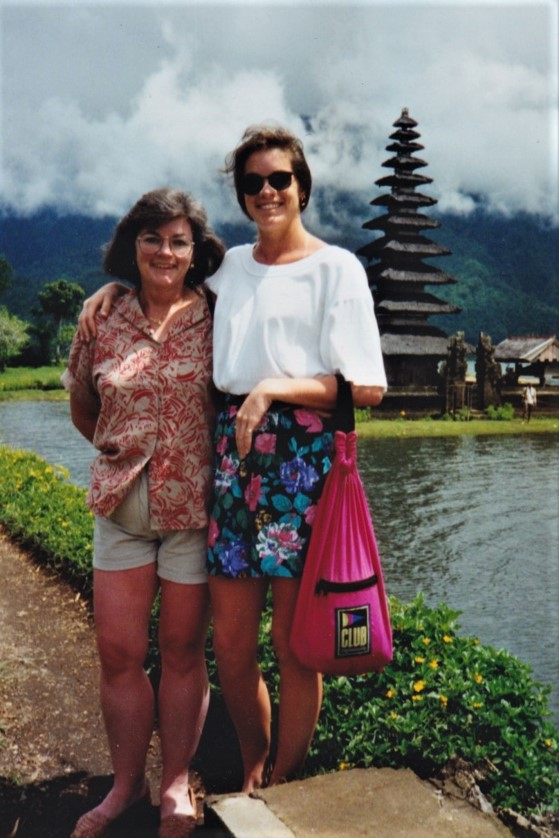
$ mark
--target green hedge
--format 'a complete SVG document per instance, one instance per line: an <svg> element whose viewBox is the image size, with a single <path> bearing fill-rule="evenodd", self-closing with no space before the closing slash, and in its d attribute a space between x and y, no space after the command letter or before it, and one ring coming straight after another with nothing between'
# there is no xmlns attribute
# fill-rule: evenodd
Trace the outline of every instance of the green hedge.
<svg viewBox="0 0 559 838"><path fill-rule="evenodd" d="M505 651L482 645L477 639L458 635L458 613L442 605L435 609L426 607L421 596L408 605L391 599L395 649L394 661L383 673L351 678L326 677L323 709L306 768L307 775L350 767L386 766L410 768L423 777L433 776L455 755L476 765L486 777L481 786L497 808L509 807L524 812L559 809L559 732L549 720L548 701L549 689L534 681L529 667ZM84 504L85 491L70 483L64 470L50 465L36 455L0 446L0 521L12 538L31 550L47 565L60 571L84 593L91 593L92 516ZM263 670L271 689L273 700L277 701L278 672L270 641L271 617L268 609L262 622L260 649ZM218 684L209 640L208 659L213 688ZM151 666L157 668L157 659L152 645Z"/></svg>

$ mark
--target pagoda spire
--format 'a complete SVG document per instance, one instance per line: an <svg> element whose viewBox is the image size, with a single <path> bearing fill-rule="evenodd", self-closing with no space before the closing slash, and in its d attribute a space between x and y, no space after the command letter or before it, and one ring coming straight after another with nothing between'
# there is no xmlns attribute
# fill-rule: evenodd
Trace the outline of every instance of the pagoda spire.
<svg viewBox="0 0 559 838"><path fill-rule="evenodd" d="M408 108L403 108L400 118L392 124L397 130L388 137L392 141L385 149L394 155L381 164L394 172L375 181L379 187L388 187L390 191L372 200L370 205L385 208L386 212L363 224L364 229L378 231L382 234L356 252L369 262L366 270L373 293L389 384L399 386L438 386L438 364L447 354L448 335L429 321L430 316L460 312L459 308L426 291L425 285L441 285L457 282L455 278L422 260L450 254L449 250L426 237L423 232L441 227L440 222L417 210L435 205L437 201L417 190L432 183L432 179L417 172L429 164L415 155L425 147L416 141L422 136L415 130L417 122L409 116Z"/></svg>

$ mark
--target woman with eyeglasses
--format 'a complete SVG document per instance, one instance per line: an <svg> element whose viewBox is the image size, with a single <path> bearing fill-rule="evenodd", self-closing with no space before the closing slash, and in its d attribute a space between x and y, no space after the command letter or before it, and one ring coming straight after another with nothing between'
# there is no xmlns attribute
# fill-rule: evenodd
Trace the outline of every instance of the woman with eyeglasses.
<svg viewBox="0 0 559 838"><path fill-rule="evenodd" d="M105 272L135 286L118 299L109 316L97 319L95 340L87 342L75 336L63 382L70 392L71 417L76 427L99 451L92 464L88 504L94 513L94 612L100 664L100 697L114 771L113 788L98 806L79 818L72 838L99 838L120 818L150 802L145 773L147 752L154 726L155 698L145 667L150 617L156 594L160 591L159 645L161 656L161 674L157 705L162 755L159 838L178 838L189 834L196 826L196 803L189 782L189 765L197 747L208 708L209 694L205 647L209 617L206 553L209 497L212 468L211 418L212 330L210 309L201 283L220 265L225 248L209 227L204 209L186 193L164 188L145 194L119 222L104 255Z"/></svg>
<svg viewBox="0 0 559 838"><path fill-rule="evenodd" d="M301 666L290 649L289 635L314 514L331 461L335 428L329 415L336 403L338 372L351 382L355 406L378 406L387 387L379 335L364 267L351 252L327 244L306 230L301 217L310 199L312 179L300 139L281 127L257 126L249 128L226 162L226 172L232 174L239 206L256 227L256 242L229 249L219 270L205 282L215 295L213 375L221 403L216 416L214 485L209 532L208 571L214 630L213 638L221 688L239 739L244 770L243 791L291 779L303 765L317 723L322 699L322 676ZM257 660L258 629L269 589L272 601L272 640L279 664L280 684L277 743L271 753L271 700ZM102 290L87 304L81 321L87 329L87 316L93 307L108 311L114 291Z"/></svg>

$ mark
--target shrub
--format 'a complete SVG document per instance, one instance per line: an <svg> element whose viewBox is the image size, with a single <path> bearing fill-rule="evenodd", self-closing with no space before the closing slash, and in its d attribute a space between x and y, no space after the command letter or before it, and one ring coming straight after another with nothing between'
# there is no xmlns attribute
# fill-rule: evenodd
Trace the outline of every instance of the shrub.
<svg viewBox="0 0 559 838"><path fill-rule="evenodd" d="M423 778L435 776L455 755L477 766L486 777L482 789L497 809L509 808L525 812L541 809L559 810L559 732L550 721L547 700L551 688L533 681L530 667L504 650L482 645L477 638L458 636L457 613L443 604L435 609L427 608L421 595L408 605L391 598L391 611L394 634L394 660L383 673L352 677L325 677L323 709L305 768L306 775L353 767L407 767ZM271 618L268 610L262 625L260 640L260 659L275 702L278 697L278 670L270 646Z"/></svg>
<svg viewBox="0 0 559 838"><path fill-rule="evenodd" d="M498 407L491 405L490 404L486 410L487 419L501 421L509 421L513 419L515 414L514 408L511 403L506 402L506 403Z"/></svg>
<svg viewBox="0 0 559 838"><path fill-rule="evenodd" d="M489 770L484 790L498 808L511 807L524 812L543 805L555 809L559 809L559 733L548 719L547 699L550 689L532 680L530 667L505 651L480 644L476 638L458 636L456 622L458 615L443 605L436 609L427 608L421 596L408 605L391 600L395 651L394 660L383 673L351 678L325 678L324 708L307 767L313 772L338 768L342 765L407 767L424 777L433 776L455 755Z"/></svg>
<svg viewBox="0 0 559 838"><path fill-rule="evenodd" d="M34 551L46 565L60 571L82 591L88 594L91 590L91 568L93 517L85 505L85 490L69 482L67 473L63 468L50 465L36 454L0 445L0 521L11 536L25 547Z"/></svg>

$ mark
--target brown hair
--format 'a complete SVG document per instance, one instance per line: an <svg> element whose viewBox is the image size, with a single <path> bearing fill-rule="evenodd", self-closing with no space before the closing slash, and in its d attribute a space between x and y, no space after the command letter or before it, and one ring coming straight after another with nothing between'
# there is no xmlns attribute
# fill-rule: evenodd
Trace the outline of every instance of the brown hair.
<svg viewBox="0 0 559 838"><path fill-rule="evenodd" d="M245 166L248 159L254 152L277 148L290 153L293 170L301 189L300 206L301 211L305 210L310 197L312 185L312 176L304 154L303 145L300 139L286 129L280 126L255 125L247 128L240 142L232 152L226 158L224 171L233 175L234 184L239 205L245 214L250 217L246 207L245 197L242 187L242 179L245 172Z"/></svg>
<svg viewBox="0 0 559 838"><path fill-rule="evenodd" d="M146 227L156 228L179 217L185 217L191 226L194 243L193 262L185 278L185 286L194 287L201 284L206 277L214 273L221 263L225 252L225 246L209 226L206 213L201 204L185 192L171 188L161 188L144 194L119 222L116 227L111 240L104 248L103 270L108 274L139 286L141 279L136 261L136 239L139 232Z"/></svg>

